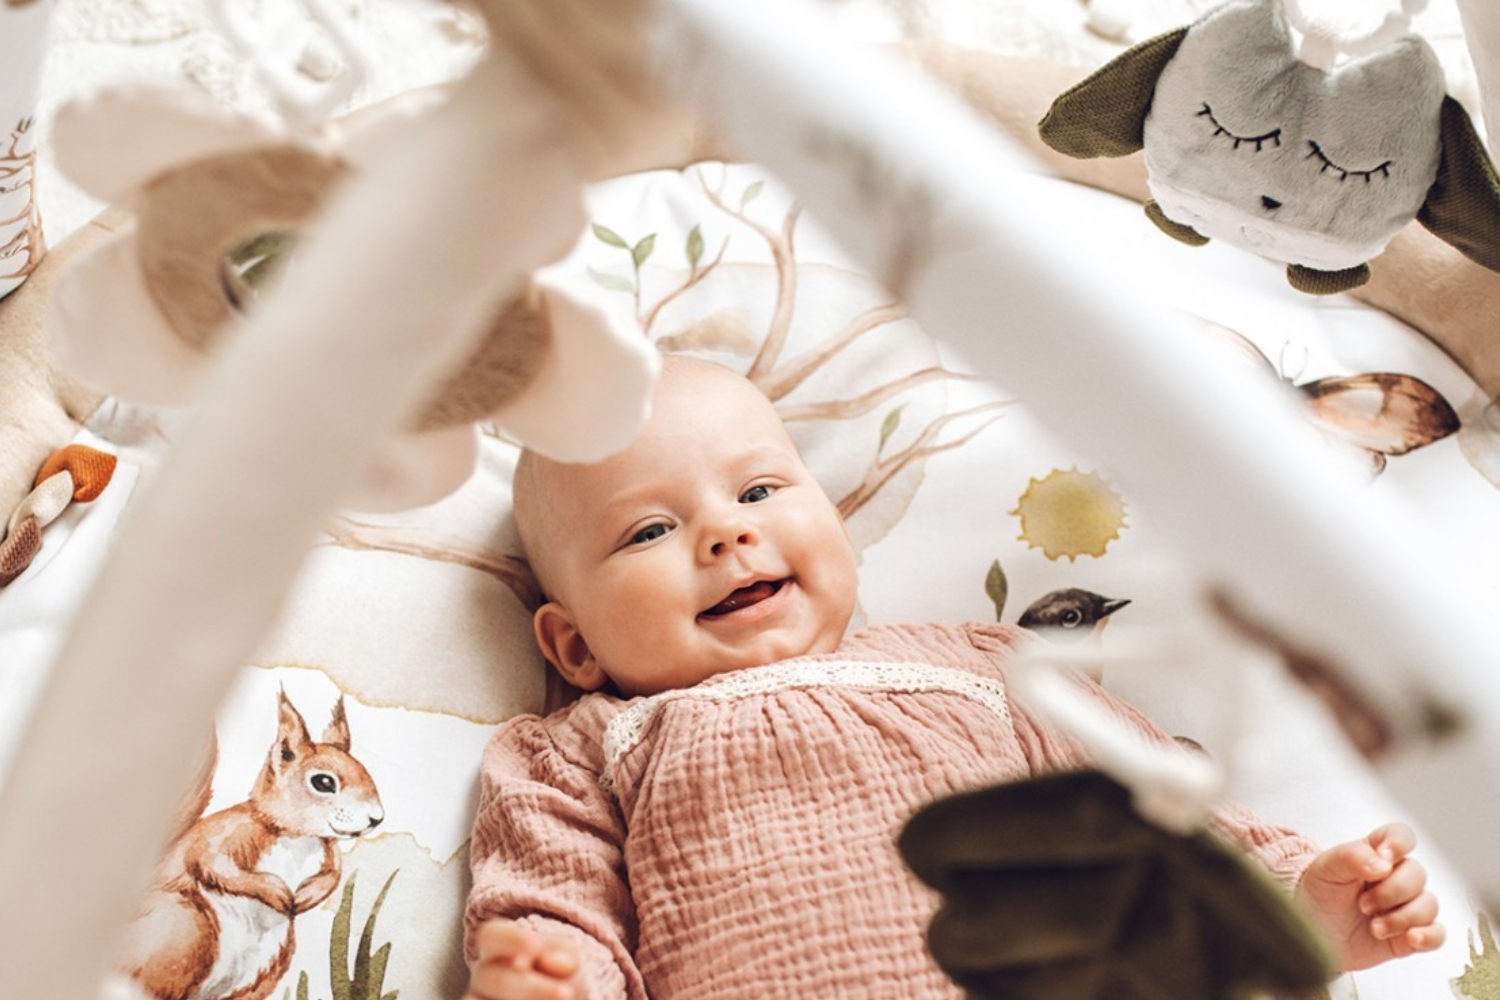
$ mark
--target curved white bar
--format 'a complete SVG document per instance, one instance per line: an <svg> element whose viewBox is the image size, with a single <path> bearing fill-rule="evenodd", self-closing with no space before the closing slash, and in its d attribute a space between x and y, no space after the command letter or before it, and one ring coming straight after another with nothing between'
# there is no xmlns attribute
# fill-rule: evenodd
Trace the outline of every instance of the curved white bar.
<svg viewBox="0 0 1500 1000"><path fill-rule="evenodd" d="M1383 778L1490 903L1500 902L1500 877L1488 832L1500 823L1500 689L1493 683L1494 641L1483 625L1494 617L1469 595L1453 592L1420 519L1329 469L1331 461L1274 387L1232 371L1185 328L1183 319L1113 280L1111 264L1008 189L1007 176L1036 169L986 122L906 65L839 40L814 8L787 0L764 0L752 8L709 0L659 0L655 36L663 72L719 126L730 148L777 171L849 250L904 298L924 324L1025 400L1054 432L1107 467L1208 584L1221 586L1298 641L1325 652L1396 724L1402 752L1383 766ZM1426 738L1429 727L1450 712L1458 727L1441 741Z"/></svg>
<svg viewBox="0 0 1500 1000"><path fill-rule="evenodd" d="M1500 165L1500 4L1490 0L1457 0L1466 43L1473 63L1479 87L1482 118L1485 127L1487 146L1492 161Z"/></svg>
<svg viewBox="0 0 1500 1000"><path fill-rule="evenodd" d="M59 655L0 799L0 997L92 998L117 932L129 915L176 805L204 750L200 740L229 682L269 627L322 522L346 498L346 485L373 448L441 375L469 353L494 301L560 252L583 224L579 170L536 89L492 59L392 157L338 198L283 288L228 349L203 387L198 418L133 511Z"/></svg>

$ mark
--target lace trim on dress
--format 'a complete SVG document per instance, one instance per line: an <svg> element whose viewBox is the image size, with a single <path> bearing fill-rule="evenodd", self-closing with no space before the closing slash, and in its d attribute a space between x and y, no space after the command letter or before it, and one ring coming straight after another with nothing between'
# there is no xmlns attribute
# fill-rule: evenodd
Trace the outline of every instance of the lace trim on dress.
<svg viewBox="0 0 1500 1000"><path fill-rule="evenodd" d="M906 692L944 691L969 698L991 710L1007 727L1013 724L1003 683L962 670L911 661L895 662L831 660L804 662L787 662L733 672L693 687L663 692L638 701L609 721L602 738L604 765L599 781L603 788L615 794L615 771L618 761L639 743L659 708L670 701L689 699L723 701L793 689L838 687L866 690Z"/></svg>

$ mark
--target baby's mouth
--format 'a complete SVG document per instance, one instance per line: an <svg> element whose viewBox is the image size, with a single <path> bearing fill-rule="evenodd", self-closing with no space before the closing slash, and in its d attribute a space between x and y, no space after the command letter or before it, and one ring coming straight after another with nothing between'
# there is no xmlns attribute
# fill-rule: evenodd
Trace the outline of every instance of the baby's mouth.
<svg viewBox="0 0 1500 1000"><path fill-rule="evenodd" d="M757 581L747 586L736 589L722 601L701 613L700 617L715 618L724 616L754 605L775 595L788 581L784 579L776 580Z"/></svg>

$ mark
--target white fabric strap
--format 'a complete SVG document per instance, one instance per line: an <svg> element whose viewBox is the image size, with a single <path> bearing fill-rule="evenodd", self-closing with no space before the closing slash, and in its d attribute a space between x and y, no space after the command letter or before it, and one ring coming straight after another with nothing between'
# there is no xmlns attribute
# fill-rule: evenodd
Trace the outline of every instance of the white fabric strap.
<svg viewBox="0 0 1500 1000"><path fill-rule="evenodd" d="M30 517L35 517L39 527L46 527L73 501L74 483L72 473L65 469L50 476L34 488L14 511L7 526L7 533L16 530L20 523Z"/></svg>
<svg viewBox="0 0 1500 1000"><path fill-rule="evenodd" d="M1007 727L1013 724L1003 683L964 671L912 661L889 662L836 660L832 661L790 661L723 675L721 679L689 688L664 692L639 700L609 722L603 736L604 765L599 784L613 793L615 789L615 770L620 759L640 742L657 711L668 702L683 700L728 701L787 690L832 687L899 692L943 691L967 697L989 708Z"/></svg>

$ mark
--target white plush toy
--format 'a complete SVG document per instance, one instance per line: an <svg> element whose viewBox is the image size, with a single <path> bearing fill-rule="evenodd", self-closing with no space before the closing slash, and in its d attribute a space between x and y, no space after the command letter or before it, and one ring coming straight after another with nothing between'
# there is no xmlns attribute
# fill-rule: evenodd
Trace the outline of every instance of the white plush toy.
<svg viewBox="0 0 1500 1000"><path fill-rule="evenodd" d="M429 106L431 101L395 102L364 113L358 124L307 138L289 136L189 91L145 85L121 85L60 108L53 128L59 166L92 195L129 209L135 224L89 250L58 278L51 321L58 358L82 382L132 403L171 407L194 403L199 383L223 347L244 328L259 299L346 180L371 166ZM478 451L478 422L491 422L532 449L564 461L595 461L624 446L642 421L656 368L656 354L633 323L606 310L591 291L541 270L519 295L494 302L482 342L383 446L348 489L347 505L363 511L398 510L435 502L462 484L472 472ZM555 252L560 257L577 234L560 231ZM355 327L371 321L356 309L342 319ZM452 253L464 253L462 237L454 236Z"/></svg>
<svg viewBox="0 0 1500 1000"><path fill-rule="evenodd" d="M1369 262L1413 218L1479 264L1500 272L1500 183L1465 111L1446 91L1442 68L1428 44L1410 31L1410 20L1426 0L1407 0L1370 32L1355 38L1305 16L1295 0L1231 0L1190 25L1138 44L1056 99L1039 128L1043 141L1073 157L1123 156L1144 148L1152 200L1145 205L1148 217L1171 236L1197 246L1216 238L1288 265L1288 280L1297 288L1316 295L1345 291L1369 280Z"/></svg>

